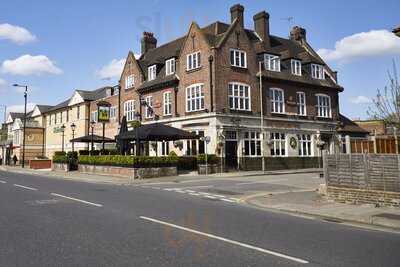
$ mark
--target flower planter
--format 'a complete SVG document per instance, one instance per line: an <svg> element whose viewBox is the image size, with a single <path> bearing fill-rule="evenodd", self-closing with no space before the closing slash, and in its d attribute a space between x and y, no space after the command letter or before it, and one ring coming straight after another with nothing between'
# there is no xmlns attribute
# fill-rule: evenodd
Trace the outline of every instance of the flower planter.
<svg viewBox="0 0 400 267"><path fill-rule="evenodd" d="M29 165L30 169L51 169L52 167L52 161L49 159L32 159L34 160L29 160Z"/></svg>
<svg viewBox="0 0 400 267"><path fill-rule="evenodd" d="M207 164L207 174L211 174L220 172L220 164ZM206 165L204 164L198 164L198 174L206 174Z"/></svg>

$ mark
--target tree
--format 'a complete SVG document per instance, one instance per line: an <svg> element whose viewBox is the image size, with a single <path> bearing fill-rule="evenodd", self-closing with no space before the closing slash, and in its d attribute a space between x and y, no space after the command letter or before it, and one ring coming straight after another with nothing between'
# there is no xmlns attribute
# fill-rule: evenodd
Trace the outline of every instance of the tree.
<svg viewBox="0 0 400 267"><path fill-rule="evenodd" d="M394 126L400 129L400 90L399 77L398 75L395 61L393 61L393 68L392 72L388 71L389 85L385 86L383 90L379 89L377 90L377 94L373 101L373 106L369 107L368 114L371 118L385 121L389 125Z"/></svg>

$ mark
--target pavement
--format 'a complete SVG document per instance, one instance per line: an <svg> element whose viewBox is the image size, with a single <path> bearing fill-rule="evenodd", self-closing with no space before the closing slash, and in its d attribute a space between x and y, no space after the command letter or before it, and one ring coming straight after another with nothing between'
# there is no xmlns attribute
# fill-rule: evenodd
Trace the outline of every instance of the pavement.
<svg viewBox="0 0 400 267"><path fill-rule="evenodd" d="M367 226L384 227L400 231L400 209L389 207L376 207L372 205L361 205L337 203L319 194L316 189L325 181L319 177L320 169L289 170L264 172L259 171L219 173L206 176L193 173L170 177L165 177L153 179L131 180L121 177L87 174L76 172L68 172L45 170L37 170L23 169L19 167L2 166L0 169L21 173L40 175L45 175L61 179L74 180L95 183L140 186L157 190L164 190L201 197L206 196L211 199L218 199L229 202L243 203L265 209L271 209L298 215L313 216L321 219L357 225L363 227Z"/></svg>
<svg viewBox="0 0 400 267"><path fill-rule="evenodd" d="M264 176L216 179L213 184L209 179L174 182L121 185L109 183L91 183L69 179L55 179L46 175L0 171L0 266L303 266L398 266L399 261L400 233L359 228L351 225L277 212L267 209L256 208L241 201L226 201L262 191L268 187L271 192L282 194L284 187L295 192L305 191L311 182L317 184L321 179L305 174L296 174L297 179L287 175L276 175L268 177L274 185L269 187ZM212 195L224 196L225 200Z"/></svg>

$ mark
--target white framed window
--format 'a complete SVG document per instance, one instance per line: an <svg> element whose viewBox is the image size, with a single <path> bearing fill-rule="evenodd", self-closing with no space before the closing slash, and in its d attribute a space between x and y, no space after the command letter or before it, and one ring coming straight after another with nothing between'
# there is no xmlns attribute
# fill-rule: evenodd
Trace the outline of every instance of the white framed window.
<svg viewBox="0 0 400 267"><path fill-rule="evenodd" d="M229 105L230 109L235 110L242 110L249 111L251 110L250 97L250 87L247 85L242 83L232 82L228 84L228 89Z"/></svg>
<svg viewBox="0 0 400 267"><path fill-rule="evenodd" d="M156 65L151 65L153 66L149 66L148 69L148 80L150 81L155 79L156 77Z"/></svg>
<svg viewBox="0 0 400 267"><path fill-rule="evenodd" d="M325 79L324 67L322 65L316 64L311 64L311 72L312 78L317 79Z"/></svg>
<svg viewBox="0 0 400 267"><path fill-rule="evenodd" d="M135 79L134 80L134 75L132 74L125 77L125 89L129 89L134 87Z"/></svg>
<svg viewBox="0 0 400 267"><path fill-rule="evenodd" d="M96 110L97 111L92 111L91 114L91 122L97 122L98 120L98 111Z"/></svg>
<svg viewBox="0 0 400 267"><path fill-rule="evenodd" d="M301 66L302 68L301 62L300 60L292 59L291 62L291 71L293 75L301 76L302 75L302 71Z"/></svg>
<svg viewBox="0 0 400 267"><path fill-rule="evenodd" d="M268 54L264 54L264 66L266 70L274 71L278 71L278 73L281 69L280 62L280 57L276 55Z"/></svg>
<svg viewBox="0 0 400 267"><path fill-rule="evenodd" d="M243 68L247 68L247 56L245 51L235 49L231 49L230 52L230 62L232 66Z"/></svg>
<svg viewBox="0 0 400 267"><path fill-rule="evenodd" d="M187 55L187 63L186 70L191 70L199 68L201 65L201 58L200 51L193 53Z"/></svg>
<svg viewBox="0 0 400 267"><path fill-rule="evenodd" d="M166 75L170 75L175 73L175 58L173 58L166 60L166 64L165 62L166 68Z"/></svg>
<svg viewBox="0 0 400 267"><path fill-rule="evenodd" d="M135 118L135 101L133 100L129 100L124 103L124 115L125 115L128 122L131 121L133 121Z"/></svg>
<svg viewBox="0 0 400 267"><path fill-rule="evenodd" d="M164 115L171 115L172 113L172 93L170 92L164 92L163 95L163 111Z"/></svg>
<svg viewBox="0 0 400 267"><path fill-rule="evenodd" d="M322 94L318 94L316 95L317 99L317 115L318 117L327 118L331 118L331 100L329 96Z"/></svg>
<svg viewBox="0 0 400 267"><path fill-rule="evenodd" d="M195 84L186 88L186 111L189 112L203 110L204 108L204 85L202 84Z"/></svg>
<svg viewBox="0 0 400 267"><path fill-rule="evenodd" d="M111 108L110 106L110 119L115 119L117 115L117 108L116 106L112 106Z"/></svg>
<svg viewBox="0 0 400 267"><path fill-rule="evenodd" d="M285 156L287 155L286 142L286 135L283 133L272 133L270 134L271 144L271 156Z"/></svg>
<svg viewBox="0 0 400 267"><path fill-rule="evenodd" d="M282 89L276 88L271 88L270 90L270 94L271 112L274 113L283 113L285 112L284 97L284 92Z"/></svg>
<svg viewBox="0 0 400 267"><path fill-rule="evenodd" d="M205 152L205 142L201 140L197 140L193 139L194 140L187 140L186 143L186 150L185 154L189 156L194 156L200 154L204 154ZM198 130L190 132L204 138L205 135L205 132L201 130Z"/></svg>
<svg viewBox="0 0 400 267"><path fill-rule="evenodd" d="M161 155L164 156L168 156L169 154L169 143L168 141L165 141L161 142Z"/></svg>
<svg viewBox="0 0 400 267"><path fill-rule="evenodd" d="M146 104L145 109L145 117L148 118L152 118L154 114L153 107L153 97L151 96L146 96L145 100Z"/></svg>
<svg viewBox="0 0 400 267"><path fill-rule="evenodd" d="M261 156L261 143L260 132L250 131L249 132L245 132L244 137L244 155L250 157L254 157Z"/></svg>
<svg viewBox="0 0 400 267"><path fill-rule="evenodd" d="M304 92L298 92L296 93L297 101L297 115L304 116L306 116L306 96Z"/></svg>
<svg viewBox="0 0 400 267"><path fill-rule="evenodd" d="M304 156L302 157L308 156L312 156L312 142L311 135L307 134L300 134L299 136L298 134L299 145L298 143L299 152L299 156Z"/></svg>

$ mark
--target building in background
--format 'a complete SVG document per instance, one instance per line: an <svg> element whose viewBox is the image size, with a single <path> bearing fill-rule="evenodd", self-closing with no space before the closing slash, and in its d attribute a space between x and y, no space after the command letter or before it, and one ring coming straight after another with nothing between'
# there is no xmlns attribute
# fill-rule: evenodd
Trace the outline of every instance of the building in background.
<svg viewBox="0 0 400 267"><path fill-rule="evenodd" d="M399 37L400 37L400 26L398 28L397 26L394 30L393 28L393 33Z"/></svg>

